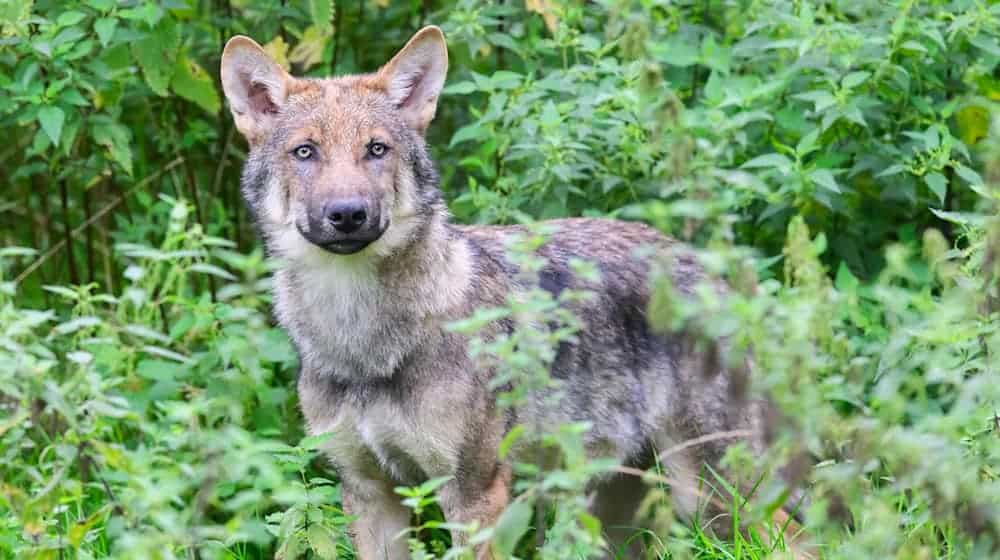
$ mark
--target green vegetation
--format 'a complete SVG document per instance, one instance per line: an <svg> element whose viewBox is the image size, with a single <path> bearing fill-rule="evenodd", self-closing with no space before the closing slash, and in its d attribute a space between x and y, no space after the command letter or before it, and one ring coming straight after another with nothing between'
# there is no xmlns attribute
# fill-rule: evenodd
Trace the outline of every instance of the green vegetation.
<svg viewBox="0 0 1000 560"><path fill-rule="evenodd" d="M606 215L643 220L697 247L708 269L734 286L732 298L682 304L659 282L650 315L663 328L694 328L753 348L756 366L749 389L778 403L774 450L762 459L733 448L729 463L780 462L811 490L804 525L825 558L996 558L1000 551L1000 219L1000 4L994 0L861 0L820 2L771 0L444 2L209 1L9 0L0 5L0 170L0 489L0 557L51 558L351 558L336 478L318 457L319 439L304 438L294 390L295 352L268 315L268 268L238 193L244 147L221 100L217 71L222 45L232 33L250 34L300 76L375 70L424 22L443 26L451 48L451 73L430 138L452 211L460 222L510 222L569 215ZM582 507L585 477L608 466L575 456L578 426L542 434L565 458L556 470L530 473L494 535L500 548L523 558L593 557L598 529ZM526 299L518 317L556 321L568 332L540 333L522 325L516 343L474 348L526 387L545 381L546 353L574 328L559 303L539 292ZM658 491L648 507L661 529L645 537L666 558L762 558L784 546L755 534L722 543L673 515L668 497ZM434 482L402 492L415 512L414 557L460 556L450 545L433 502ZM740 516L766 534L776 529L764 518L785 487L768 476ZM550 506L532 521L534 497L544 493ZM536 552L535 526L547 526L546 546Z"/></svg>

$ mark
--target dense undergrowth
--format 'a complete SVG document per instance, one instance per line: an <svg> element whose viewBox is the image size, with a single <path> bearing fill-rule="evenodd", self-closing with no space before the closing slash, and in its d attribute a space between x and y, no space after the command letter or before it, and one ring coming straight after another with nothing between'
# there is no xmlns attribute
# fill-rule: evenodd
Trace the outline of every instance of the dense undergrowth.
<svg viewBox="0 0 1000 560"><path fill-rule="evenodd" d="M317 457L318 439L304 439L294 394L295 352L269 318L268 269L237 191L243 146L220 99L217 75L220 47L231 33L249 33L296 74L315 75L374 70L422 23L438 23L448 35L452 70L429 139L457 220L502 223L569 215L606 215L643 220L696 246L708 270L733 285L731 297L680 303L660 281L649 315L663 329L688 328L753 349L755 366L748 390L774 399L782 413L769 424L776 444L768 458L731 450L731 465L779 464L810 493L803 512L807 533L822 555L831 558L995 558L1000 552L1000 291L1000 3L990 0L817 2L736 0L555 2L249 2L238 0L147 2L17 0L0 5L0 128L7 140L0 150L0 430L0 557L163 558L351 557L336 478ZM493 536L499 549L524 557L591 557L598 548L599 529L584 511L585 478L608 465L583 460L576 451L580 426L565 426L537 436L563 452L556 470L531 473ZM475 347L527 388L545 382L546 357L575 321L541 290L512 305L522 325L511 342ZM675 514L656 472L648 512L659 529L641 537L667 558L762 558L785 547L756 533L721 542ZM433 508L434 482L402 492L415 511L414 556L456 556ZM763 534L776 532L765 519L786 488L777 476L765 477L740 515ZM529 328L554 320L567 328L552 334ZM552 505L532 520L536 497ZM535 549L540 526L547 527L544 547Z"/></svg>

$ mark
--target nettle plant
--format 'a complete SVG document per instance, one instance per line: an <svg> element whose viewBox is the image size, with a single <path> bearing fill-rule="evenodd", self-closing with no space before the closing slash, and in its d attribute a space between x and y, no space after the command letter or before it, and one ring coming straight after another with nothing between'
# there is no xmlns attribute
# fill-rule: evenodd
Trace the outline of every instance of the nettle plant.
<svg viewBox="0 0 1000 560"><path fill-rule="evenodd" d="M47 290L67 303L68 315L20 308L10 282L0 294L0 445L4 476L0 488L4 538L0 550L13 556L52 558L71 553L83 557L172 557L198 553L210 558L267 545L273 540L263 519L266 512L293 505L288 517L295 520L308 516L307 538L323 551L344 517L336 514L327 484L301 469L310 444L293 453L280 440L298 438L285 420L294 406L287 387L295 357L285 335L270 326L262 309L267 269L260 254L243 255L233 252L229 241L208 236L194 223L190 204L164 196L149 209L165 223L159 244L122 243L117 249L129 264L119 293L101 293L93 284L75 287L45 286ZM193 292L196 277L209 275L221 281L216 300ZM4 250L2 263L5 268L24 251ZM308 505L323 502L322 515Z"/></svg>
<svg viewBox="0 0 1000 560"><path fill-rule="evenodd" d="M555 296L540 286L539 275L548 262L535 253L546 241L546 225L536 224L528 227L526 233L512 238L507 247L509 260L519 269L517 280L522 288L509 295L505 306L478 310L469 318L452 324L449 328L470 336L469 353L480 365L494 372L490 387L497 391L497 403L504 408L517 407L530 402L552 407L560 407L561 383L549 374L560 344L576 342L575 334L581 327L581 320L573 311L574 303L594 294L584 289L565 289ZM588 460L585 454L583 436L589 426L579 423L556 426L517 424L502 441L497 452L502 459L516 447L531 449L532 462L516 462L513 469L517 478L514 490L518 495L493 528L488 528L470 539L473 544L491 537L493 550L502 558L511 557L535 520L533 546L525 545L538 558L580 558L597 557L603 554L600 522L587 512L586 486L594 475L609 471L616 463L612 460ZM568 263L576 277L588 282L598 281L599 273L593 264L580 260L572 260ZM487 339L477 335L487 325L502 320L510 321L512 327L509 332Z"/></svg>
<svg viewBox="0 0 1000 560"><path fill-rule="evenodd" d="M32 133L21 135L17 140L27 144L24 158L37 164L22 168L29 175L41 170L87 187L116 172L134 174L136 119L127 119L123 111L141 86L149 87L140 93L186 100L211 113L219 111L220 100L211 77L191 56L190 48L182 44L181 22L182 12L168 12L188 6L161 6L152 2L122 6L110 0L88 0L71 8L57 4L40 8L25 2L23 13L14 8L3 26L5 49L0 59L0 86L7 94L0 103L0 114L11 115L15 124Z"/></svg>
<svg viewBox="0 0 1000 560"><path fill-rule="evenodd" d="M970 0L956 2L868 1L844 3L714 1L702 3L653 4L611 1L588 10L571 3L542 3L553 24L550 34L536 34L544 19L520 11L462 3L450 14L447 30L468 45L473 61L503 61L492 73L463 72L445 92L473 98L469 123L455 132L450 145L475 152L461 160L468 186L455 201L455 213L482 221L515 221L519 211L537 217L613 212L629 203L644 203L629 211L684 237L714 233L696 226L710 216L735 215L738 239L773 254L780 253L789 219L800 214L829 237L828 261L841 260L866 278L883 267L882 240L943 223L936 214L971 207L980 198L973 147L989 142L989 122L1000 93L1000 6ZM664 202L683 221L666 224Z"/></svg>
<svg viewBox="0 0 1000 560"><path fill-rule="evenodd" d="M452 138L457 147L479 141L477 153L464 161L470 188L456 208L461 215L470 200L476 220L515 220L521 211L536 216L606 210L599 190L616 167L592 164L598 156L624 158L631 173L625 215L642 218L677 236L706 242L702 262L737 288L730 301L651 307L652 319L671 325L690 317L714 317L711 328L753 350L756 364L751 393L772 397L783 414L775 426L774 464L788 463L794 479L816 484L806 518L833 557L987 553L997 543L995 389L996 323L995 309L983 301L996 282L988 223L996 211L999 153L990 115L996 112L1000 6L970 1L945 4L905 2L823 4L788 2L719 2L661 5L610 2L591 12L551 3L559 24L550 38L535 39L530 30L541 21L470 5L454 13L450 22L479 56L504 47L510 69L456 83L450 91L483 99L469 110L473 121ZM581 126L548 127L579 107L589 112ZM758 491L765 504L785 487L765 479ZM594 134L589 127L605 110L621 118ZM736 243L752 243L760 253L749 261ZM603 88L616 91L607 104L594 103ZM587 170L580 177L567 174L564 164ZM659 301L670 301L669 287L664 287Z"/></svg>
<svg viewBox="0 0 1000 560"><path fill-rule="evenodd" d="M448 148L464 151L460 163L468 182L451 205L457 215L487 222L514 222L524 213L539 218L609 212L641 197L644 177L649 177L661 153L649 141L649 132L640 121L640 99L637 94L642 65L616 57L617 44L583 30L597 21L581 7L549 7L563 18L552 30L552 37L535 36L527 30L542 25L542 19L500 6L483 7L473 2L464 2L450 14L446 30L458 38L454 44L468 44L472 58L500 49L511 58L510 68L499 68L486 76L474 70L463 72L460 80L454 80L443 90L446 96L470 96L484 101L469 108L471 121L454 132Z"/></svg>

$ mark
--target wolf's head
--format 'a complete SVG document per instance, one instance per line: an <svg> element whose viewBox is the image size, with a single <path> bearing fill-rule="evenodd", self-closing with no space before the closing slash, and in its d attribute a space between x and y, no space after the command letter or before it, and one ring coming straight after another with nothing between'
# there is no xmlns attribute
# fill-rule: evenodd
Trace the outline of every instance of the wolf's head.
<svg viewBox="0 0 1000 560"><path fill-rule="evenodd" d="M441 208L435 173L422 138L436 111L437 100L445 79L448 57L443 33L436 27L424 27L377 73L324 79L293 78L254 41L244 36L235 36L226 44L221 61L221 81L238 130L245 136L251 148L243 176L243 193L273 254L281 259L321 258L358 253L368 248L368 253L387 255L407 245Z"/></svg>

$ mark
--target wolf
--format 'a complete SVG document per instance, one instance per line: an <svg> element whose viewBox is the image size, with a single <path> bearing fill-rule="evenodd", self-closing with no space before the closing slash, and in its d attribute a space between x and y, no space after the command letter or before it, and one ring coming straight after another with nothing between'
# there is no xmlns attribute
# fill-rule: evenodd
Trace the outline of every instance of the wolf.
<svg viewBox="0 0 1000 560"><path fill-rule="evenodd" d="M575 340L559 345L551 376L564 382L562 401L555 407L536 400L517 408L498 407L490 369L468 357L466 337L445 327L480 308L503 305L509 295L526 287L505 249L511 238L525 233L525 228L452 224L425 141L445 80L449 58L442 30L431 25L418 31L390 61L374 73L318 79L294 78L249 37L235 36L226 43L221 61L221 80L236 127L250 145L240 185L268 254L279 262L273 281L274 317L290 336L301 360L297 394L309 434L333 433L324 450L341 478L344 510L356 518L349 530L361 560L407 558L404 533L411 517L393 488L437 477L450 477L437 494L448 521L494 525L511 498L513 457L498 458L498 444L514 426L589 421L585 442L589 456L612 457L629 468L648 468L656 459L656 451L707 435L731 432L757 453L763 449L764 405L753 399L732 399L734 381L719 360L699 351L689 335L656 333L647 320L653 254L669 254L669 274L676 292L689 298L706 276L688 250L644 224L606 219L562 219L549 222L552 232L538 253L548 261L537 278L541 287L556 295L567 289L587 288L594 295L574 309L585 322ZM598 479L592 493L592 508L613 543L621 543L633 530L635 513L647 489L637 477L615 474ZM693 477L702 465L717 466L731 439L709 438L672 455L668 471ZM570 265L574 258L592 262L601 273L598 282L576 278ZM486 334L502 335L512 324L498 320ZM477 558L493 558L489 544L478 547Z"/></svg>

